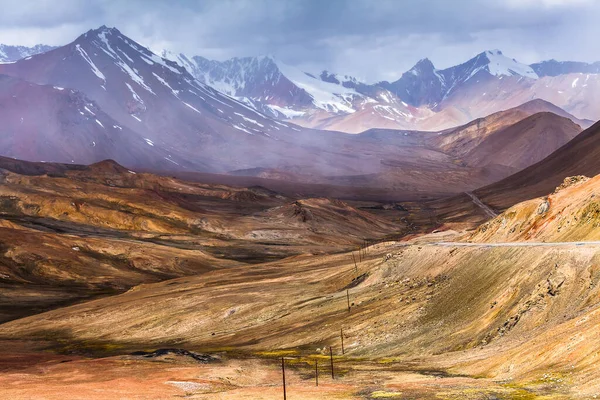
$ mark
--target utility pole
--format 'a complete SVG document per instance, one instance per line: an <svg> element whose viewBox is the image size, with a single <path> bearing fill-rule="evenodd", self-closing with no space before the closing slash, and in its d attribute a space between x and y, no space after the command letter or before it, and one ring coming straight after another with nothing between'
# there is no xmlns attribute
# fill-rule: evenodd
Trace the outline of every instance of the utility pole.
<svg viewBox="0 0 600 400"><path fill-rule="evenodd" d="M283 382L283 399L286 400L286 390L285 371L285 364L283 356L281 359L282 372Z"/></svg>
<svg viewBox="0 0 600 400"><path fill-rule="evenodd" d="M333 359L332 350L331 346L329 347L330 351L330 355L331 371L332 379L336 379L334 377L334 368Z"/></svg>
<svg viewBox="0 0 600 400"><path fill-rule="evenodd" d="M352 311L351 310L350 302L349 297L349 289L347 289L347 300L348 312Z"/></svg>
<svg viewBox="0 0 600 400"><path fill-rule="evenodd" d="M343 328L340 329L341 343L342 353L344 356L345 352L344 347L344 343Z"/></svg>
<svg viewBox="0 0 600 400"><path fill-rule="evenodd" d="M316 385L318 388L318 360L319 359L315 360L315 375Z"/></svg>

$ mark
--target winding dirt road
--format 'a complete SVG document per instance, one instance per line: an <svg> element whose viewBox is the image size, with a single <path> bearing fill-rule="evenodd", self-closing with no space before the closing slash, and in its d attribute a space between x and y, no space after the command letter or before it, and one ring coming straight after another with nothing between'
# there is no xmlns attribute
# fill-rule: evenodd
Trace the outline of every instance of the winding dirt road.
<svg viewBox="0 0 600 400"><path fill-rule="evenodd" d="M469 196L475 205L476 205L483 210L485 214L491 218L494 218L498 216L498 214L488 206L483 203L474 193L470 192L463 192L468 196Z"/></svg>
<svg viewBox="0 0 600 400"><path fill-rule="evenodd" d="M458 242L436 242L417 244L420 246L433 246L456 247L479 247L483 248L492 247L553 247L576 246L600 246L600 241L580 241L576 242L508 242L486 243ZM414 246L416 244L410 244Z"/></svg>

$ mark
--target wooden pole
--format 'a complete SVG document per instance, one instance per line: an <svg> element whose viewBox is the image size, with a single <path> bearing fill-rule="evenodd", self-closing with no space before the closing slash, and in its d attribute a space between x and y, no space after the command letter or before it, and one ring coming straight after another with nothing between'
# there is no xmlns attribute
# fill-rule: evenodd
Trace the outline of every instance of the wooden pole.
<svg viewBox="0 0 600 400"><path fill-rule="evenodd" d="M350 313L351 309L349 297L349 289L347 289L347 300L348 310Z"/></svg>
<svg viewBox="0 0 600 400"><path fill-rule="evenodd" d="M354 262L355 268L355 274L358 275L358 270L356 261L353 251L352 253L352 257Z"/></svg>
<svg viewBox="0 0 600 400"><path fill-rule="evenodd" d="M318 388L318 360L319 359L315 360L315 375L316 385Z"/></svg>
<svg viewBox="0 0 600 400"><path fill-rule="evenodd" d="M283 396L284 400L286 400L286 390L285 371L285 364L283 356L281 359L283 383Z"/></svg>
<svg viewBox="0 0 600 400"><path fill-rule="evenodd" d="M341 343L342 353L344 356L345 352L344 345L343 328L340 329Z"/></svg>
<svg viewBox="0 0 600 400"><path fill-rule="evenodd" d="M330 345L330 355L331 371L332 379L336 379L334 377L334 367L333 360L332 349Z"/></svg>
<svg viewBox="0 0 600 400"><path fill-rule="evenodd" d="M364 239L363 239L361 247L361 250L363 259L364 259L365 253L365 243Z"/></svg>

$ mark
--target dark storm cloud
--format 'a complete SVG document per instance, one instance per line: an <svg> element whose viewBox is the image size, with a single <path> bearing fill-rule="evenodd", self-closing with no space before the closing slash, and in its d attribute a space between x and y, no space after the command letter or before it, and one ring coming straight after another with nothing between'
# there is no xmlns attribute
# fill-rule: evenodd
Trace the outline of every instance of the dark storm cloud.
<svg viewBox="0 0 600 400"><path fill-rule="evenodd" d="M593 18L600 13L600 2L593 0L284 0L217 0L213 1L101 0L31 0L15 4L0 0L3 12L0 16L0 42L24 43L45 42L52 44L66 43L84 31L103 24L117 27L126 34L154 49L164 48L220 59L235 56L273 54L289 63L311 68L323 67L369 79L393 79L419 59L428 56L441 67L460 62L485 49L500 48L508 55L527 62L552 57L562 59L595 60L600 49L595 39L600 32Z"/></svg>

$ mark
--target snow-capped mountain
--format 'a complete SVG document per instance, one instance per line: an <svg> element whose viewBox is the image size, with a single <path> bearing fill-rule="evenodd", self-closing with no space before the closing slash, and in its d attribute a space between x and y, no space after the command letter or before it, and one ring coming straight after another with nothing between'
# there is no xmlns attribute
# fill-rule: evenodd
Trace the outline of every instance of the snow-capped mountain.
<svg viewBox="0 0 600 400"><path fill-rule="evenodd" d="M438 70L429 59L421 60L395 82L364 83L353 77L328 71L308 72L287 64L271 56L233 58L223 62L165 52L160 57L111 29L104 27L82 36L62 61L69 64L56 70L45 70L37 60L36 71L27 71L33 58L54 52L52 47L39 45L32 48L0 45L0 60L4 60L4 71L11 71L10 64L20 59L17 75L41 84L59 81L58 86L68 83L95 99L112 115L121 113L128 123L152 124L152 129L174 123L169 120L154 121L155 115L147 110L153 99L154 85L161 84L157 90L188 104L200 111L203 106L195 105L194 92L204 98L225 96L224 102L232 101L246 113L258 112L261 116L294 122L305 127L358 133L370 128L438 130L465 123L473 119L538 98L552 102L582 119L598 119L600 112L594 92L600 71L600 63L559 62L554 60L528 65L506 56L499 50L486 51L459 65ZM111 74L122 73L127 84L109 90L105 84L96 84L105 74L103 64ZM230 127L243 129L256 134L263 129L234 114L228 117ZM163 70L173 72L176 78L163 79ZM84 38L88 37L93 44L87 47ZM192 127L184 129L191 135ZM212 95L199 94L208 90ZM44 78L30 75L49 75ZM245 117L263 123L251 116ZM140 116L147 112L146 120ZM219 119L224 116L217 110Z"/></svg>
<svg viewBox="0 0 600 400"><path fill-rule="evenodd" d="M574 104L572 100L559 98L546 90L538 90L533 87L550 86L557 83L546 82L548 76L555 75L556 66L549 62L529 66L504 55L500 50L489 50L481 53L460 65L438 70L429 59L421 60L395 82L364 83L352 77L325 71L318 73L306 72L282 62L271 56L236 58L221 62L209 60L199 56L190 57L165 52L163 56L186 68L196 79L270 116L284 120L290 120L307 127L358 133L370 128L414 129L439 130L462 124L479 117L518 105L536 98L556 102L580 118L597 119L600 109ZM565 72L583 71L593 73L596 64L570 63L559 63ZM582 99L581 93L568 98ZM578 108L587 111L577 114ZM590 91L581 87L586 94Z"/></svg>
<svg viewBox="0 0 600 400"><path fill-rule="evenodd" d="M344 77L341 81L339 76L325 71L320 74L306 73L271 56L235 58L221 62L207 59L199 56L189 57L182 54L177 55L164 51L162 55L177 62L186 68L198 80L226 94L236 98L272 116L283 118L294 118L319 110L334 114L347 114L356 111L355 104L366 102L366 97L354 90L361 83L351 77Z"/></svg>
<svg viewBox="0 0 600 400"><path fill-rule="evenodd" d="M492 75L497 77L502 76L518 76L537 80L538 76L530 66L521 63L504 55L500 50L492 50L480 54L476 57L465 64L450 69L450 71L456 69L461 70L465 65L469 65L469 77L464 79L468 79L474 76L480 71L485 71Z"/></svg>
<svg viewBox="0 0 600 400"><path fill-rule="evenodd" d="M505 56L498 49L481 53L466 62L459 65L442 70L436 69L431 61L427 59L421 60L410 70L402 75L400 79L391 83L381 81L380 85L387 88L400 98L410 104L417 107L425 105L431 108L435 108L445 99L467 82L473 78L484 79L489 77L516 76L531 79L538 79L538 76L531 67Z"/></svg>
<svg viewBox="0 0 600 400"><path fill-rule="evenodd" d="M271 56L236 58L221 62L209 60L199 56L191 57L163 52L164 57L173 60L190 71L198 80L270 116L284 120L292 120L296 123L310 128L342 130L349 133L358 133L373 126L395 128L412 128L415 119L421 117L421 113L383 87L366 84L351 76L332 73L328 71L316 73L306 72L278 60ZM343 123L333 126L338 120ZM355 119L349 117L356 113Z"/></svg>
<svg viewBox="0 0 600 400"><path fill-rule="evenodd" d="M124 35L116 29L104 27L86 32L68 45L9 64L0 64L0 73L14 76L41 85L53 85L83 92L119 124L141 134L148 139L147 146L157 146L169 149L173 158L192 160L201 159L205 170L218 171L252 166L261 159L261 155L251 155L247 150L255 146L268 149L280 133L298 131L296 127L270 119L245 105L194 79L184 68L173 62L163 59ZM228 151L221 154L214 146ZM206 157L197 157L205 152Z"/></svg>
<svg viewBox="0 0 600 400"><path fill-rule="evenodd" d="M534 99L546 100L566 110L588 125L590 120L594 121L600 119L600 103L598 99L600 76L600 63L589 64L583 63L550 61L531 65L526 65L506 56L499 49L481 53L462 64L445 69L437 69L429 59L423 59L393 83L383 82L370 86L371 90L384 87L392 94L386 98L394 99L393 104L410 105L409 112L391 107L395 111L399 111L395 123L403 129L438 130L452 127L496 112L514 107ZM356 115L341 117L335 116L327 120L327 127L321 124L319 128L340 129L345 130L347 126L376 127L390 127L389 122L370 118L368 125L363 122L370 117L361 113L365 118L358 119ZM366 93L363 86L359 92ZM389 124L381 126L382 122Z"/></svg>
<svg viewBox="0 0 600 400"><path fill-rule="evenodd" d="M41 53L49 51L56 47L39 44L32 47L20 46L12 46L8 45L0 44L0 63L5 63L14 62L20 59L32 56Z"/></svg>
<svg viewBox="0 0 600 400"><path fill-rule="evenodd" d="M237 131L245 135L256 135L267 136L271 131L281 129L279 125L208 86L198 82L181 66L158 56L120 33L117 29L103 27L85 33L70 44L14 63L1 65L0 72L16 76L40 84L49 84L76 89L84 93L98 103L100 107L131 129L148 131L148 137L157 142L161 141L164 130L174 130L180 137L177 143L185 146L200 134L219 134L224 128ZM203 131L199 132L198 118L203 122Z"/></svg>
<svg viewBox="0 0 600 400"><path fill-rule="evenodd" d="M429 59L422 59L412 68L408 71L404 73L400 79L392 83L382 82L379 85L388 89L396 96L400 98L407 103L418 107L424 105L434 106L440 103L447 90L447 83L445 77L439 73L442 71L437 70Z"/></svg>
<svg viewBox="0 0 600 400"><path fill-rule="evenodd" d="M423 114L423 109L433 112L423 118L415 119L414 129L438 130L465 123L471 120L514 107L534 99L546 100L564 109L580 119L595 120L600 119L600 105L597 100L600 63L591 64L567 62L562 63L551 61L530 65L526 65L506 56L500 50L492 50L481 53L462 64L445 69L439 70L427 59L420 61L395 82L381 82L377 85L387 88L403 101L415 107Z"/></svg>

